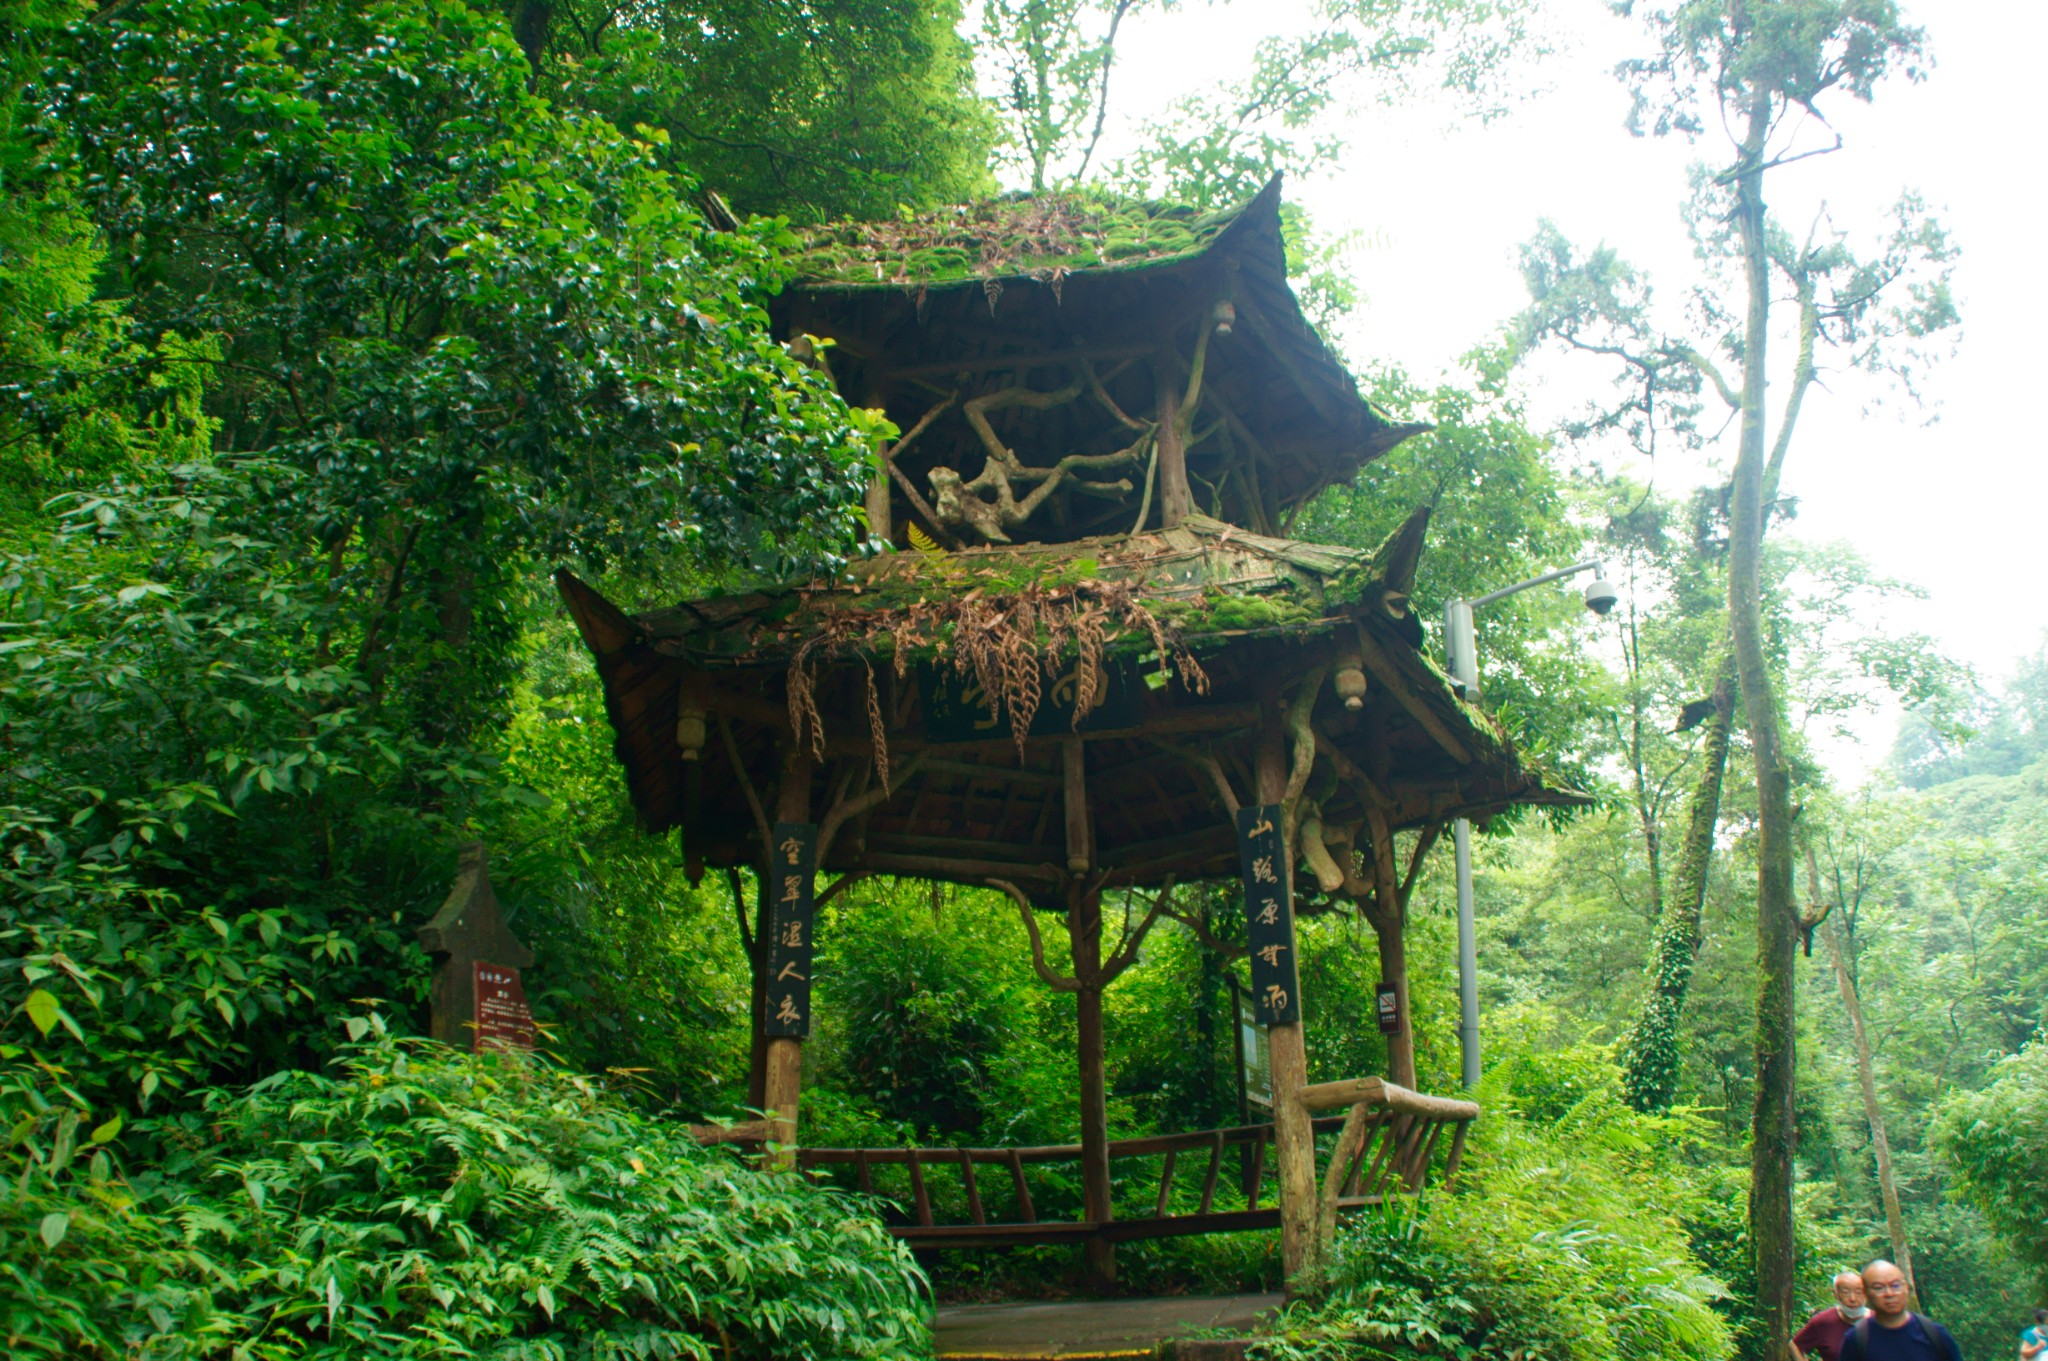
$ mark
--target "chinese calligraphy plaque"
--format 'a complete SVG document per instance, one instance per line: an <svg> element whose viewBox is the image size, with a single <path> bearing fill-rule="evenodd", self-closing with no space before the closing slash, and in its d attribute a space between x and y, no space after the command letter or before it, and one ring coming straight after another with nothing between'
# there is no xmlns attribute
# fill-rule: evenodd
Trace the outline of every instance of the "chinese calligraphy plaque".
<svg viewBox="0 0 2048 1361"><path fill-rule="evenodd" d="M1241 808L1236 815L1245 899L1253 997L1259 1022L1267 1026L1300 1022L1301 1015L1289 873L1280 833L1283 811L1280 804Z"/></svg>
<svg viewBox="0 0 2048 1361"><path fill-rule="evenodd" d="M770 936L766 949L767 977L765 1035L802 1038L809 1034L811 979L815 925L814 879L817 827L810 823L777 823L773 825L768 884L771 895Z"/></svg>

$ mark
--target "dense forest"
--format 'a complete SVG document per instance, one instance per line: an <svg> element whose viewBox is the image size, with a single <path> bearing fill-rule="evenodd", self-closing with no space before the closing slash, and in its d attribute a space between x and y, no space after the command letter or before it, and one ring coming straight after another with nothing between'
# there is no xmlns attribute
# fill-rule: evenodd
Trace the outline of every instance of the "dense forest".
<svg viewBox="0 0 2048 1361"><path fill-rule="evenodd" d="M1546 44L1536 12L1487 0L1315 0L1307 29L1247 51L1240 81L1188 94L1110 156L1102 138L1129 0L633 0L109 0L0 0L0 1124L0 1334L17 1357L928 1356L931 1300L1059 1296L1085 1287L1076 1249L909 1254L871 1201L696 1142L691 1122L748 1119L747 878L702 874L635 822L591 660L549 582L561 566L645 607L839 571L862 552L863 497L877 444L900 434L771 333L767 311L820 223L897 219L994 194L1219 208L1346 157L1333 114L1428 97L1469 119L1511 110ZM1926 36L1887 3L1693 0L1639 7L1640 51L1612 92L1639 135L1694 139L1698 278L1657 281L1692 300L1680 333L1627 260L1535 223L1521 257L1528 300L1445 376L1372 352L1355 365L1375 409L1431 426L1302 511L1293 538L1369 548L1432 505L1415 613L1594 556L1622 592L1605 618L1543 589L1489 607L1481 666L1485 710L1587 808L1496 818L1476 840L1485 1112L1457 1186L1355 1216L1257 1354L1283 1358L1776 1358L1837 1270L1892 1255L1970 1356L1996 1354L2048 1293L2048 643L2008 678L1979 678L1888 614L1917 588L1787 529L1799 413L1851 369L1906 390L1953 336L1952 244L1910 194L1888 218L1818 235L1770 215L1774 176L1824 173L1773 141L1781 122L1919 75ZM878 877L823 906L802 1138L818 1145L1004 1146L1075 1138L1074 997L1044 987L1018 912L998 893ZM1105 995L1110 1122L1117 1137L1238 1123L1233 884L1197 885ZM425 1043L431 964L416 942L472 840L486 844L546 1040L537 1057L457 1054ZM1372 926L1335 910L1299 922L1312 1080L1385 1072ZM1459 1088L1455 892L1448 846L1422 858L1406 935L1419 1089ZM1272 1232L1128 1244L1121 1288L1138 1294L1281 1286ZM1337 329L1362 303L1329 231L1288 208L1291 282L1316 322ZM1889 757L1866 779L1830 775L1825 734L1879 705L1905 714ZM1727 453L1708 486L1672 489L1648 474L1658 447ZM1561 426L1530 415L1535 372L1584 396Z"/></svg>

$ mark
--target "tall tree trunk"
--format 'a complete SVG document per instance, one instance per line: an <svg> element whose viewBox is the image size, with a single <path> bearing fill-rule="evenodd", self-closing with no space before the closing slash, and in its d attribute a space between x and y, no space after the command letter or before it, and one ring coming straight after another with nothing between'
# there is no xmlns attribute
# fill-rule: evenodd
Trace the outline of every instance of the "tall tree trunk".
<svg viewBox="0 0 2048 1361"><path fill-rule="evenodd" d="M1749 1217L1760 1310L1767 1331L1763 1355L1773 1361L1787 1356L1794 1317L1793 1183L1796 965L1799 916L1793 900L1790 781L1783 753L1778 701L1766 648L1761 603L1761 554L1766 508L1766 358L1771 280L1762 185L1772 104L1766 91L1752 93L1735 179L1735 218L1742 246L1747 291L1740 442L1734 481L1730 552L1730 622L1746 720L1753 753L1758 803L1757 968L1755 1024L1755 1095L1752 1119L1752 1174Z"/></svg>
<svg viewBox="0 0 2048 1361"><path fill-rule="evenodd" d="M1675 1099L1682 1065L1677 1034L1703 933L1703 911L1733 722L1736 663L1732 651L1725 651L1717 667L1713 703L1701 745L1702 768L1691 798L1688 826L1673 887L1664 902L1648 968L1649 991L1644 1006L1620 1046L1624 1089L1629 1104L1639 1111L1667 1110Z"/></svg>
<svg viewBox="0 0 2048 1361"><path fill-rule="evenodd" d="M1860 1004L1860 994L1854 971L1853 945L1840 896L1824 925L1827 945L1843 1003L1850 1022L1863 1105L1872 1140L1882 1203L1894 1262L1906 1278L1909 1300L1918 1293L1893 1168L1886 1126L1876 1090L1872 1052ZM1807 851L1810 895L1817 905L1822 887L1811 847Z"/></svg>

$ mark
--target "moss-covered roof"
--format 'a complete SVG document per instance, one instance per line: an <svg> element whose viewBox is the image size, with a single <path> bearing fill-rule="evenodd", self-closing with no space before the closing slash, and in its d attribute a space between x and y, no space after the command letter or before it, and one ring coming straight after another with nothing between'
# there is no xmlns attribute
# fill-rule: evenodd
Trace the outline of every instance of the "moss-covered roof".
<svg viewBox="0 0 2048 1361"><path fill-rule="evenodd" d="M1192 646L1199 647L1214 635L1234 637L1248 629L1309 625L1380 591L1373 552L1268 538L1198 515L1175 529L1049 544L994 546L952 553L895 553L855 563L839 581L821 580L687 603L634 616L647 641L663 652L709 665L751 665L788 655L828 623L852 615L876 616L972 595L994 597L1082 592L1095 583L1125 586ZM1150 645L1133 636L1132 648Z"/></svg>
<svg viewBox="0 0 2048 1361"><path fill-rule="evenodd" d="M1103 787L1102 863L1145 883L1160 873L1224 873L1236 852L1206 781L1161 780L1190 740L1245 769L1265 698L1320 668L1364 667L1348 702L1323 690L1317 718L1335 768L1374 771L1396 826L1491 814L1515 805L1583 802L1520 758L1496 720L1467 702L1423 653L1423 630L1406 601L1427 515L1419 513L1376 551L1268 539L1201 516L1163 532L935 555L899 553L861 563L845 577L627 615L566 573L557 580L597 660L636 806L653 829L692 825L710 863L744 863L749 825L736 768L767 780L791 737L850 771L871 761L880 782L896 762L921 762L903 797L876 814L863 865L883 873L943 872L918 847L974 845L978 858L1022 877L1045 872L1045 827L1057 801L1058 740L1081 734ZM714 758L680 763L674 734L680 713L710 713L733 727ZM968 791L993 779L1037 791L996 811ZM1322 796L1327 811L1347 806L1342 792Z"/></svg>
<svg viewBox="0 0 2048 1361"><path fill-rule="evenodd" d="M1117 196L1092 189L1024 194L944 208L891 221L832 223L806 230L795 264L797 276L811 282L942 286L1023 277L1055 283L1066 274L1082 270L1140 267L1185 259L1206 250L1246 210L1243 205L1204 214L1184 205Z"/></svg>

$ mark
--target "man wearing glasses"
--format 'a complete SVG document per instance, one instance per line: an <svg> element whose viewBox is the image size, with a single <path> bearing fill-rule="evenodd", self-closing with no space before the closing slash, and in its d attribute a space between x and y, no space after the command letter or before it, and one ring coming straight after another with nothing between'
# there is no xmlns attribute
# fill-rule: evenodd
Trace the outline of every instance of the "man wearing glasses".
<svg viewBox="0 0 2048 1361"><path fill-rule="evenodd" d="M1841 1361L1961 1361L1961 1353L1951 1334L1941 1324L1907 1309L1907 1282L1897 1266L1880 1258L1860 1273L1871 1313L1856 1324L1842 1341Z"/></svg>

